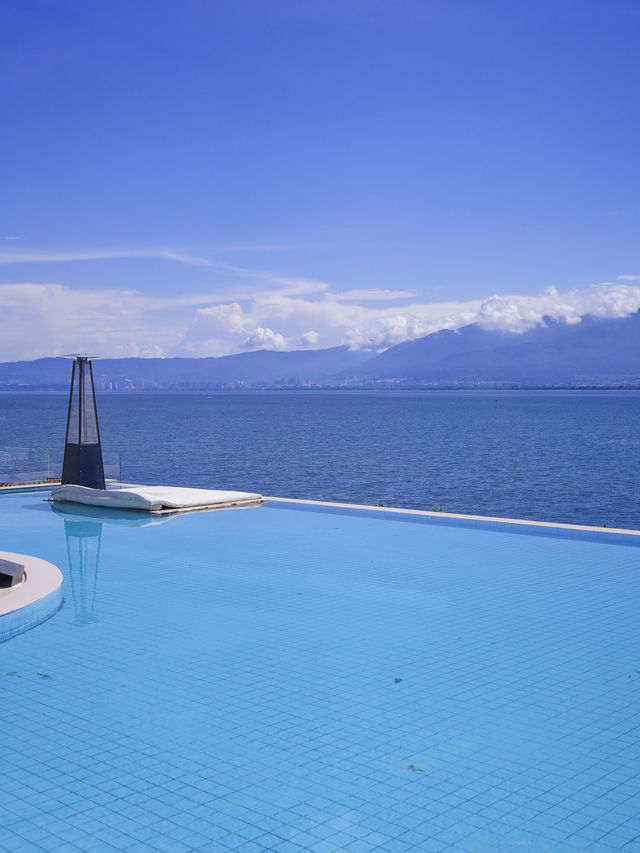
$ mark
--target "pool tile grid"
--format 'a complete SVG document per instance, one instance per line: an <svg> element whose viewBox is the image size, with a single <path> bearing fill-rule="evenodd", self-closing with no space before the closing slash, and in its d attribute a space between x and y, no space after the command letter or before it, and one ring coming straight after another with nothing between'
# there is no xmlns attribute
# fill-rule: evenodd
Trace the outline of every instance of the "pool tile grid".
<svg viewBox="0 0 640 853"><path fill-rule="evenodd" d="M494 582L481 581L470 569L457 578L437 553L438 576L411 588L397 580L403 570L416 578L413 547L391 566L385 557L366 565L348 530L338 538L352 560L351 578L343 570L326 573L326 528L314 539L319 554L306 557L304 575L300 575L300 550L283 554L263 531L261 558L244 561L242 575L224 552L213 589L182 592L179 618L157 622L158 609L142 617L122 604L108 582L100 591L101 615L124 609L121 618L79 628L70 624L71 608L29 635L11 641L25 665L3 680L14 701L30 703L9 777L30 793L20 804L9 796L4 832L28 849L128 849L285 851L520 850L633 850L640 831L632 805L637 792L637 713L638 685L630 668L636 631L626 585L597 583L596 623L601 626L615 617L615 639L593 631L593 594L566 612L566 598L601 577L595 563L588 578L578 557L558 578L544 555L527 571L527 596L498 565ZM184 623L183 616L197 607L221 618ZM157 577L157 558L137 563L142 577ZM34 729L35 719L55 735L48 744ZM618 558L607 569L621 571ZM153 637L140 630L154 624ZM272 565L266 582L263 562Z"/></svg>
<svg viewBox="0 0 640 853"><path fill-rule="evenodd" d="M15 610L0 615L0 643L7 641L19 634L32 629L53 616L61 608L63 601L62 590L58 589L32 603Z"/></svg>

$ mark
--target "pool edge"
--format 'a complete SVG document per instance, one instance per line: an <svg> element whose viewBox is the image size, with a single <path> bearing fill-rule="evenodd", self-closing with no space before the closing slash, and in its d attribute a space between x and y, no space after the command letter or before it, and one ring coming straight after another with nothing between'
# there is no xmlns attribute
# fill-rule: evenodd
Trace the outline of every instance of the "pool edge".
<svg viewBox="0 0 640 853"><path fill-rule="evenodd" d="M0 600L0 644L40 624L50 618L62 607L63 601L62 584L63 576L58 567L47 561L28 555L2 551L0 555L5 558L20 560L25 566L26 580L15 589L7 590Z"/></svg>
<svg viewBox="0 0 640 853"><path fill-rule="evenodd" d="M385 513L400 514L429 517L433 519L444 518L491 523L501 523L513 525L532 526L546 528L625 535L640 536L640 530L603 527L520 519L454 513L440 512L392 507L387 507L359 504L278 497L263 495L264 502L277 502L346 509L357 509Z"/></svg>

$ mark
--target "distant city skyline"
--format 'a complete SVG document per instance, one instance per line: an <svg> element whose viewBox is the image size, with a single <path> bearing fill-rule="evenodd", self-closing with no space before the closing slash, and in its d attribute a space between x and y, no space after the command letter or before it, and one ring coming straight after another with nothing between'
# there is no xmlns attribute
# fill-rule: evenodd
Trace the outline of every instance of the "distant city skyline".
<svg viewBox="0 0 640 853"><path fill-rule="evenodd" d="M586 313L624 317L640 308L640 115L637 46L640 30L640 5L629 0L540 3L351 0L184 2L86 4L73 0L7 0L1 12L3 203L0 209L0 361L27 359L89 348L107 356L218 355L255 349L324 348L340 344L376 350L434 331L479 322L490 328L522 330L550 315L575 323Z"/></svg>

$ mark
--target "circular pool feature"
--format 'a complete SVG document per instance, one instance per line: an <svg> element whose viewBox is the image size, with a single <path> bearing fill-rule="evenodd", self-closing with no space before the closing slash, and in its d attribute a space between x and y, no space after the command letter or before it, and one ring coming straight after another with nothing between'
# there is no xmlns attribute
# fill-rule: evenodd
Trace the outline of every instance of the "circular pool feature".
<svg viewBox="0 0 640 853"><path fill-rule="evenodd" d="M22 554L0 551L0 560L24 566L23 580L13 586L0 589L0 643L34 627L52 616L62 606L62 573L55 565L39 558Z"/></svg>

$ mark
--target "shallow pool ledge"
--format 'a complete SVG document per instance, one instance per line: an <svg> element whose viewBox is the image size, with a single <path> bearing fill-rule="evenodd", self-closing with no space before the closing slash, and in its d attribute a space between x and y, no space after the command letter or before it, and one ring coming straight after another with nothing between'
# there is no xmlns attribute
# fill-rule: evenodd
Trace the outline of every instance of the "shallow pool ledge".
<svg viewBox="0 0 640 853"><path fill-rule="evenodd" d="M62 573L55 565L36 557L8 552L0 551L0 559L4 559L24 565L25 573L25 580L16 587L0 590L0 643L34 627L52 616L62 606Z"/></svg>
<svg viewBox="0 0 640 853"><path fill-rule="evenodd" d="M353 509L420 516L435 518L445 518L462 520L520 525L559 529L640 536L640 530L593 526L499 517L440 512L381 506L365 505L339 502L264 496L263 501L277 502L340 508L345 509Z"/></svg>

